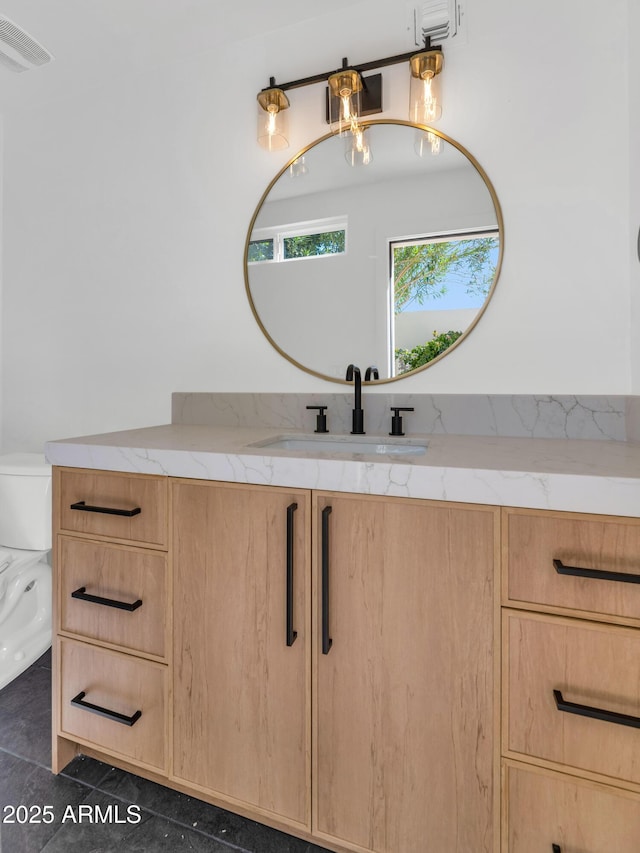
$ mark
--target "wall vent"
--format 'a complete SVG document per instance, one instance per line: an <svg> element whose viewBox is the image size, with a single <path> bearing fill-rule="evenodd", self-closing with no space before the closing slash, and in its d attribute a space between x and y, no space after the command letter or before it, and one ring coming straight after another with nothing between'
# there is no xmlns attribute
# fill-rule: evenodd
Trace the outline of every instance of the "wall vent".
<svg viewBox="0 0 640 853"><path fill-rule="evenodd" d="M36 67L44 65L51 61L53 57L42 45L13 22L0 14L0 64L6 68L16 73L21 73Z"/></svg>
<svg viewBox="0 0 640 853"><path fill-rule="evenodd" d="M464 21L464 8L461 0L425 0L414 8L414 28L415 44L418 48L423 46L427 37L431 38L431 43L435 45L466 41Z"/></svg>

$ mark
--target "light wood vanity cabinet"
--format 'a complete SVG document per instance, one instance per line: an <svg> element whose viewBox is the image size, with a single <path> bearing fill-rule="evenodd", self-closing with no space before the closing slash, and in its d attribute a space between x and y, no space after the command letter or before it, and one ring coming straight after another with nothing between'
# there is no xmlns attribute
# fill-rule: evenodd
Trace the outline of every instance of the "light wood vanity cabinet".
<svg viewBox="0 0 640 853"><path fill-rule="evenodd" d="M138 478L128 474L55 470L57 627L54 770L61 770L77 749L341 852L418 853L433 849L456 853L496 853L498 848L496 732L495 581L499 541L498 508L170 478ZM136 526L135 515L93 520L90 511L68 510L72 502L133 509L142 504L141 487L157 525ZM70 701L84 691L86 701L138 718L131 727L92 713ZM73 586L98 597L144 604L132 612L73 597ZM145 628L144 608L156 616ZM171 573L164 572L167 542Z"/></svg>
<svg viewBox="0 0 640 853"><path fill-rule="evenodd" d="M503 853L531 853L542 850L564 853L626 853L640 849L640 520L553 512L504 509L503 514L503 712L502 735L503 769Z"/></svg>
<svg viewBox="0 0 640 853"><path fill-rule="evenodd" d="M54 771L60 771L78 750L343 853L612 853L640 851L640 520L179 479L58 468L54 470L55 568ZM497 708L500 630L500 602L502 630L501 669L502 707ZM501 603L496 586L501 552ZM95 715L86 703L110 713Z"/></svg>

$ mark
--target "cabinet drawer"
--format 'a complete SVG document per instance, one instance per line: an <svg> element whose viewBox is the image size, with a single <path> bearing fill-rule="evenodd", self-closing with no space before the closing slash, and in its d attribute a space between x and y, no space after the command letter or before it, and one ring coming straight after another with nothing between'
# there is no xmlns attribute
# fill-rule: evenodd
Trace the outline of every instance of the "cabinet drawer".
<svg viewBox="0 0 640 853"><path fill-rule="evenodd" d="M167 741L166 709L167 679L165 666L67 639L59 639L60 692L60 734L68 738L81 739L91 745L156 770L164 770L166 764L165 745ZM72 705L71 701L82 693L86 694L80 700L106 710L105 715ZM115 715L130 718L137 714L138 718L131 726L117 719Z"/></svg>
<svg viewBox="0 0 640 853"><path fill-rule="evenodd" d="M112 540L133 542L157 548L165 548L167 543L167 479L162 477L113 473L98 471L70 469L56 469L55 487L59 526L62 531L108 538Z"/></svg>
<svg viewBox="0 0 640 853"><path fill-rule="evenodd" d="M166 589L167 557L161 552L110 545L93 541L59 537L58 557L60 630L136 651L164 657L165 653L165 637L167 621Z"/></svg>
<svg viewBox="0 0 640 853"><path fill-rule="evenodd" d="M506 710L505 747L512 754L526 755L640 785L640 731L630 723L635 719L640 726L640 633L636 629L505 610L503 614L506 649L503 684L506 692ZM588 710L588 717L576 705Z"/></svg>
<svg viewBox="0 0 640 853"><path fill-rule="evenodd" d="M506 768L507 814L507 842L503 846L505 853L552 853L554 843L561 853L576 853L583 850L592 853L637 853L640 848L640 800L632 795L600 785L580 782L575 779L557 774L514 766Z"/></svg>
<svg viewBox="0 0 640 853"><path fill-rule="evenodd" d="M506 591L507 601L544 605L631 619L640 619L640 521L636 519L623 519L604 516L579 516L570 514L505 509L504 554L506 568ZM568 567L585 571L581 577L565 573Z"/></svg>

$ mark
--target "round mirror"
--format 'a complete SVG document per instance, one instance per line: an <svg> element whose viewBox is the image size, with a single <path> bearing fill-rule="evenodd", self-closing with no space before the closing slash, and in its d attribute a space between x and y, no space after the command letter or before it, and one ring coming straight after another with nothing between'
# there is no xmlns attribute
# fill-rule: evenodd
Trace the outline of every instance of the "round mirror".
<svg viewBox="0 0 640 853"><path fill-rule="evenodd" d="M299 367L326 380L344 381L347 364L376 368L380 381L392 381L429 366L456 348L477 322L487 305L499 275L503 245L502 217L495 191L480 165L462 146L437 130L401 121L365 121L359 136L338 137L328 134L302 150L279 172L264 193L251 221L245 247L245 277L247 292L256 320L275 349Z"/></svg>

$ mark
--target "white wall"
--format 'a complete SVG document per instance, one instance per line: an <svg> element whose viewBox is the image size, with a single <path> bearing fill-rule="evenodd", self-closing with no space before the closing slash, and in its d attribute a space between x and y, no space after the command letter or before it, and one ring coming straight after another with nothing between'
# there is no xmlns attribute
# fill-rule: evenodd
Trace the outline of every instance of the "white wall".
<svg viewBox="0 0 640 853"><path fill-rule="evenodd" d="M2 115L0 115L0 331L2 327L2 298L1 300L3 281L3 207L2 203L3 195L4 148L4 121ZM2 427L3 417L2 419L3 405L2 395L0 391L0 447L2 444ZM0 377L2 374L2 357L1 336L0 339Z"/></svg>
<svg viewBox="0 0 640 853"><path fill-rule="evenodd" d="M638 50L638 33L640 33L640 4L635 0L629 0L629 18L628 41L629 73L628 101L630 130L629 137L629 154L630 168L629 191L629 239L631 310L630 315L631 365L631 392L640 396L640 236L639 232L640 226L640 54Z"/></svg>
<svg viewBox="0 0 640 853"><path fill-rule="evenodd" d="M244 291L242 259L247 226L267 182L299 148L324 133L322 86L291 92L292 148L271 156L255 145L255 95L272 74L284 81L335 67L345 55L355 64L407 50L404 7L395 0L374 0L348 7L338 27L336 15L328 15L110 83L105 87L5 115L4 151L3 360L4 449L38 449L45 439L167 422L172 390L302 391L335 390L335 386L297 370L272 349L255 324ZM445 110L440 127L474 154L492 179L504 212L506 246L502 274L490 306L468 339L447 358L399 386L408 392L623 394L640 387L640 355L632 328L640 316L636 260L631 271L630 230L630 175L638 176L638 147L632 148L628 115L637 102L629 94L629 74L638 75L638 59L631 66L627 47L640 28L631 0L609 0L605 27L596 0L542 0L524 5L507 0L468 0L468 43L446 53L443 86ZM385 70L386 114L404 117L408 84L405 68ZM228 81L233 67L234 97L219 94L215 81ZM628 16L635 30L627 38Z"/></svg>

